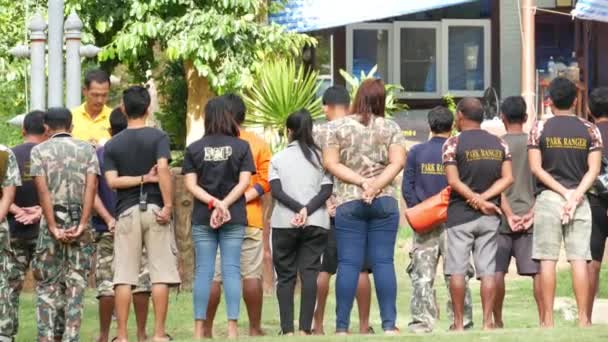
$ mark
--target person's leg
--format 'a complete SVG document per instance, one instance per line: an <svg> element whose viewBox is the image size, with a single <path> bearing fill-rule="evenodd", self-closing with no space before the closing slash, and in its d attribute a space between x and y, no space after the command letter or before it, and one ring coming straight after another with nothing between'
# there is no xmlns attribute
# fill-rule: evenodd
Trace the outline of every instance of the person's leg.
<svg viewBox="0 0 608 342"><path fill-rule="evenodd" d="M65 330L63 336L63 341L71 341L76 342L80 341L80 331L84 306L84 296L88 283L88 274L90 270L92 257L94 253L94 245L90 243L77 242L70 245L65 246L67 254L67 270L65 270L65 276L64 281L66 286L65 291L66 304L65 309ZM86 237L81 240L88 241ZM90 232L86 232L82 234L90 234Z"/></svg>
<svg viewBox="0 0 608 342"><path fill-rule="evenodd" d="M541 326L547 328L551 328L554 326L553 311L555 294L556 278L556 261L552 260L540 260L540 278L544 318L543 316Z"/></svg>
<svg viewBox="0 0 608 342"><path fill-rule="evenodd" d="M412 319L409 325L409 331L416 333L420 333L431 332L439 314L436 302L434 287L433 289L439 254L439 231L435 230L423 235L414 233L414 246L410 254L410 263L407 269L407 272L410 278L412 287L412 292L410 300L410 311Z"/></svg>
<svg viewBox="0 0 608 342"><path fill-rule="evenodd" d="M150 292L139 292L133 294L133 305L135 314L137 330L137 340L140 342L146 341L147 337L146 326L149 309L150 296Z"/></svg>
<svg viewBox="0 0 608 342"><path fill-rule="evenodd" d="M360 334L366 334L370 333L370 321L371 299L371 286L370 275L368 271L363 271L359 273L359 277L357 287L356 297L358 309L359 317L359 330Z"/></svg>
<svg viewBox="0 0 608 342"><path fill-rule="evenodd" d="M483 326L484 330L494 329L493 316L492 318L496 294L495 276L496 270L497 239L500 222L500 218L493 216L484 216L477 221L475 230L476 234L473 251L475 267L478 276L481 280L481 293L483 316Z"/></svg>
<svg viewBox="0 0 608 342"><path fill-rule="evenodd" d="M0 338L14 338L17 334L19 326L19 299L23 286L24 279L35 250L35 241L32 245L32 240L16 239L11 239L10 244L10 248L3 248L0 242L0 264L4 264L7 269L0 270L7 278L6 285L0 284L0 291L6 291L6 295L0 297Z"/></svg>
<svg viewBox="0 0 608 342"><path fill-rule="evenodd" d="M96 253L95 278L97 291L99 322L99 331L98 342L105 342L109 341L110 328L114 311L114 306L113 273L112 265L113 261L114 243L114 238L110 233L97 234L96 243Z"/></svg>
<svg viewBox="0 0 608 342"><path fill-rule="evenodd" d="M605 250L606 243L608 236L608 207L607 203L594 196L590 195L588 196L590 204L592 216L592 228L590 242L591 257L592 261L588 264L589 286L589 301L587 307L587 315L590 321L592 321L592 317L594 302L598 292L600 277L600 272Z"/></svg>
<svg viewBox="0 0 608 342"><path fill-rule="evenodd" d="M114 275L113 279L115 300L115 311L117 327L117 342L126 341L128 338L128 317L130 309L132 297L132 286L137 285L139 271L141 266L142 248L142 216L137 206L134 206L122 213L117 222L114 238Z"/></svg>
<svg viewBox="0 0 608 342"><path fill-rule="evenodd" d="M450 227L446 229L447 235L446 240L449 247L447 250L447 255L444 256L445 260L444 271L445 275L449 277L450 294L452 303L453 315L453 323L450 329L459 331L464 329L464 313L466 281L465 280L468 270L471 252L474 240L473 230L477 221L473 221L461 225Z"/></svg>
<svg viewBox="0 0 608 342"><path fill-rule="evenodd" d="M263 248L263 233L262 229L251 227L247 227L241 253L241 276L243 280L243 298L246 306L249 319L249 336L263 336L264 333L261 327L261 323L263 304L263 283L262 281L264 253Z"/></svg>
<svg viewBox="0 0 608 342"><path fill-rule="evenodd" d="M218 249L215 261L215 272L213 282L212 282L206 316L207 318L204 323L204 334L205 338L213 338L213 329L214 321L219 305L221 301L221 292L222 278L221 269L220 254Z"/></svg>
<svg viewBox="0 0 608 342"><path fill-rule="evenodd" d="M350 322L350 316L356 292L358 277L364 261L364 254L367 238L367 223L365 216L367 206L361 201L352 201L341 205L337 208L335 220L336 228L336 236L338 260L338 267L335 287L336 301L336 332L340 334L348 333Z"/></svg>
<svg viewBox="0 0 608 342"><path fill-rule="evenodd" d="M214 274L215 262L218 246L219 232L208 226L197 225L193 225L192 230L192 236L195 252L195 270L194 275L193 298L195 325L194 339L200 339L204 338L204 327L209 298L210 290Z"/></svg>
<svg viewBox="0 0 608 342"><path fill-rule="evenodd" d="M587 264L591 259L590 241L592 230L592 215L589 201L585 200L576 210L573 221L563 229L566 254L571 266L573 288L578 309L578 323L579 327L586 327L591 325L588 307L591 298L594 294L590 293L588 268Z"/></svg>
<svg viewBox="0 0 608 342"><path fill-rule="evenodd" d="M36 287L37 299L36 308L38 335L38 341L47 342L53 341L57 337L62 337L56 335L55 318L58 313L58 309L63 305L64 295L60 282L62 278L63 271L64 266L62 262L64 256L63 253L62 245L51 237L47 226L42 224L40 228L40 234L38 247L36 256L33 262L33 269L36 282Z"/></svg>
<svg viewBox="0 0 608 342"><path fill-rule="evenodd" d="M368 223L367 255L374 274L376 293L379 305L382 322L382 329L387 333L398 332L396 325L397 311L396 305L397 285L394 263L394 251L399 222L398 202L393 197L382 197L374 200L372 204L372 218Z"/></svg>
<svg viewBox="0 0 608 342"><path fill-rule="evenodd" d="M504 326L502 312L505 295L505 276L508 272L509 266L511 259L514 242L514 235L510 234L498 234L497 239L496 268L495 280L496 288L496 294L493 312L493 320L496 328L503 328Z"/></svg>
<svg viewBox="0 0 608 342"><path fill-rule="evenodd" d="M276 290L279 307L281 330L281 334L293 334L295 329L293 324L294 310L294 292L297 274L297 252L300 232L300 228L273 228L272 235L272 246L273 262L277 276L277 288Z"/></svg>
<svg viewBox="0 0 608 342"><path fill-rule="evenodd" d="M533 286L534 298L537 306L538 316L541 321L542 321L542 317L544 317L544 308L542 300L542 295L543 297L542 290L541 281L540 277L540 273L538 273L533 276Z"/></svg>
<svg viewBox="0 0 608 342"><path fill-rule="evenodd" d="M327 299L329 292L330 277L337 272L337 252L335 234L335 226L332 219L332 225L328 233L328 237L326 247L322 257L322 263L320 272L317 279L317 300L314 318L314 326L313 328L314 334L320 335L324 335L324 316Z"/></svg>
<svg viewBox="0 0 608 342"><path fill-rule="evenodd" d="M540 281L541 287L543 308L542 312L544 316L541 319L541 326L547 328L552 328L554 324L553 312L556 281L556 265L560 253L562 240L564 239L560 214L565 202L561 195L551 191L547 190L537 196L535 209L532 258L540 261Z"/></svg>
<svg viewBox="0 0 608 342"><path fill-rule="evenodd" d="M587 307L587 315L590 321L592 321L594 303L598 292L600 280L600 275L602 263L599 261L593 260L587 264L589 281L589 299Z"/></svg>
<svg viewBox="0 0 608 342"><path fill-rule="evenodd" d="M467 269L465 272L465 286L464 309L464 328L465 330L474 328L472 298L469 283L469 281L475 277L475 271L473 266L471 263L469 257ZM450 276L445 274L448 253L447 238L447 232L444 226L440 236L439 246L441 255L443 259L444 283L446 287L448 294L450 293ZM453 305L451 297L449 295L446 304L446 311L449 321L454 321Z"/></svg>
<svg viewBox="0 0 608 342"><path fill-rule="evenodd" d="M245 232L245 227L241 225L226 224L219 229L219 234L220 256L223 282L228 323L228 338L238 338L238 329L237 322L240 315L241 283L241 253L243 240Z"/></svg>
<svg viewBox="0 0 608 342"><path fill-rule="evenodd" d="M539 317L543 317L542 298L539 273L540 271L540 265L538 261L532 259L533 239L531 232L524 232L526 233L515 234L513 240L513 255L516 260L518 274L522 276L532 277L533 281L533 293L537 308Z"/></svg>
<svg viewBox="0 0 608 342"><path fill-rule="evenodd" d="M147 250L144 250L142 254L142 263L138 279L138 285L133 291L133 302L137 327L137 338L139 342L147 341L148 337L147 338L146 326L149 309L149 305L151 292L151 283L148 265L148 261Z"/></svg>
<svg viewBox="0 0 608 342"><path fill-rule="evenodd" d="M174 230L171 223L165 224L159 224L155 214L160 208L152 204L142 216L143 239L147 256L152 287L152 293L153 309L155 314L154 327L154 334L151 339L154 342L169 341L166 331L166 319L168 310L169 296L169 287L179 285L181 281L178 269L177 251ZM139 267L134 271L137 276L142 268Z"/></svg>
<svg viewBox="0 0 608 342"><path fill-rule="evenodd" d="M299 331L307 335L312 333L312 324L317 293L317 279L321 263L321 256L325 248L327 241L327 231L323 228L312 226L302 227L301 242L298 249L297 266L301 279L300 315L299 316Z"/></svg>
<svg viewBox="0 0 608 342"><path fill-rule="evenodd" d="M331 274L327 272L320 272L317 281L317 298L316 307L314 315L314 322L313 333L317 335L324 335L324 316L327 299L329 292L329 285L331 277Z"/></svg>

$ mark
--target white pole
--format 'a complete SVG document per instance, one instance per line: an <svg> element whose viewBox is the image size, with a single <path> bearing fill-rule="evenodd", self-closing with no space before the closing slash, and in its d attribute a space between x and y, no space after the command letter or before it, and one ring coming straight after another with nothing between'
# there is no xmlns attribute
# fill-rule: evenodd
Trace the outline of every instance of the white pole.
<svg viewBox="0 0 608 342"><path fill-rule="evenodd" d="M63 34L64 12L64 0L48 0L48 7L48 78L49 82L48 89L48 107L59 107L63 106Z"/></svg>
<svg viewBox="0 0 608 342"><path fill-rule="evenodd" d="M76 13L72 12L68 17L65 23L66 53L66 107L71 109L80 105L81 99L81 58L80 54L81 40L81 31L83 26L82 22Z"/></svg>
<svg viewBox="0 0 608 342"><path fill-rule="evenodd" d="M47 25L44 19L40 14L36 14L32 18L29 25L31 43L30 44L30 56L31 60L30 69L30 87L31 91L30 98L30 110L43 110L46 108L45 104L46 96L45 92L46 84L46 78L45 71L46 67L45 58L45 53L46 37L45 30Z"/></svg>

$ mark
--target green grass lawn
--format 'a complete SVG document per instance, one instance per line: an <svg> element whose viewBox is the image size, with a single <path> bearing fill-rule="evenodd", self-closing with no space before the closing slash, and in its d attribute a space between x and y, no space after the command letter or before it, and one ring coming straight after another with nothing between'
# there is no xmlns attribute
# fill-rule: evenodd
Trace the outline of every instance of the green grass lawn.
<svg viewBox="0 0 608 342"><path fill-rule="evenodd" d="M379 335L373 337L352 335L346 338L340 338L330 335L323 337L310 337L315 341L371 341L388 339L397 340L419 340L448 341L452 342L477 340L506 341L575 341L608 340L608 326L598 326L583 330L575 328L575 323L565 321L557 314L556 327L553 331L538 329L536 307L532 295L530 279L516 278L508 282L507 295L505 302L504 317L506 329L487 333L480 330L481 324L479 290L477 282L472 283L474 296L475 330L460 334L448 333L447 329L449 325L445 309L447 293L442 278L437 280L438 299L441 304L441 321L434 334L422 336L406 334L407 325L410 318L409 311L410 283L405 271L408 261L406 246L401 239L398 249L396 263L399 283L398 298L398 325L404 334L399 337L383 337L381 333L381 324L376 303L372 304L372 324ZM171 294L168 324L168 331L176 340L185 341L191 339L193 328L193 318L192 298L190 293ZM36 341L35 295L25 294L22 298L21 313L21 326L17 341ZM279 341L284 338L278 337L279 327L279 317L276 297L265 297L263 320L263 327L269 336L255 339L262 341ZM97 303L93 289L89 291L86 298L86 305L82 329L82 341L92 341L97 334ZM560 272L557 295L572 297L571 282L569 272ZM335 324L335 303L332 289L326 314L326 332L332 332ZM225 339L225 313L222 302L216 323L216 339ZM603 286L599 295L608 299L608 266L602 273ZM241 333L244 337L247 329L247 315L243 304L241 308ZM358 331L358 318L355 304L352 317L353 331ZM293 337L289 340L298 341L308 340L308 337ZM131 333L135 333L133 315L131 315ZM152 329L152 313L149 318L149 333Z"/></svg>

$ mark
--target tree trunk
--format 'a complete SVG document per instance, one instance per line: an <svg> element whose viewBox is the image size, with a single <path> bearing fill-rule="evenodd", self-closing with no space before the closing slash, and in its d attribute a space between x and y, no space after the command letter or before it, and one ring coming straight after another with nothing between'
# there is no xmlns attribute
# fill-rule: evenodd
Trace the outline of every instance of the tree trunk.
<svg viewBox="0 0 608 342"><path fill-rule="evenodd" d="M204 133L204 108L206 104L214 95L210 87L207 79L199 75L199 74L191 61L185 61L184 66L188 88L187 112L186 123L187 130L186 145L188 145L202 137Z"/></svg>

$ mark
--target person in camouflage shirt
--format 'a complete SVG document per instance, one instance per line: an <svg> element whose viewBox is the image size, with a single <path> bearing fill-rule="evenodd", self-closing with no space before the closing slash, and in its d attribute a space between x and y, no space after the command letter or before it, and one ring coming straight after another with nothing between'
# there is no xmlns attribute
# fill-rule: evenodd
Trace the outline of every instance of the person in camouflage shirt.
<svg viewBox="0 0 608 342"><path fill-rule="evenodd" d="M24 143L16 146L11 149L15 156L19 167L22 185L17 187L15 197L7 218L9 229L11 252L7 261L8 273L7 277L8 285L8 301L3 303L9 307L7 316L0 320L0 330L4 336L13 337L17 335L19 324L19 301L25 278L35 253L39 223L42 215L42 211L38 204L37 194L33 180L29 173L29 163L31 149L39 143L46 139L46 131L44 125L44 111L34 111L27 114L24 119L23 127Z"/></svg>
<svg viewBox="0 0 608 342"><path fill-rule="evenodd" d="M98 160L93 146L85 142L74 139L70 133L72 116L68 109L62 108L50 108L44 118L51 139L37 146L31 151L31 164L30 173L34 178L44 216L41 223L36 255L33 265L37 286L38 299L37 303L38 341L53 341L58 338L64 341L80 341L79 335L84 296L94 248L90 220L97 184L97 177L100 173ZM57 323L63 315L66 327Z"/></svg>
<svg viewBox="0 0 608 342"><path fill-rule="evenodd" d="M18 164L15 156L11 150L4 145L0 145L0 182L1 186L0 195L0 341L12 341L12 332L5 329L10 325L11 315L12 309L10 304L9 295L8 281L7 277L8 273L8 266L12 251L10 245L9 229L6 217L15 195L16 187L21 185L21 181Z"/></svg>
<svg viewBox="0 0 608 342"><path fill-rule="evenodd" d="M374 275L384 334L393 335L399 332L396 323L397 310L396 305L397 284L394 263L394 251L399 223L399 212L395 179L405 164L406 148L405 139L398 125L393 121L385 118L385 104L386 94L383 81L376 79L368 79L363 82L359 88L353 104L353 114L335 121L332 125L323 151L324 165L335 178L334 189L337 205L335 221L338 258L338 267L336 283L336 332L341 335L347 334L350 322L349 318L357 287L357 279L367 256Z"/></svg>

